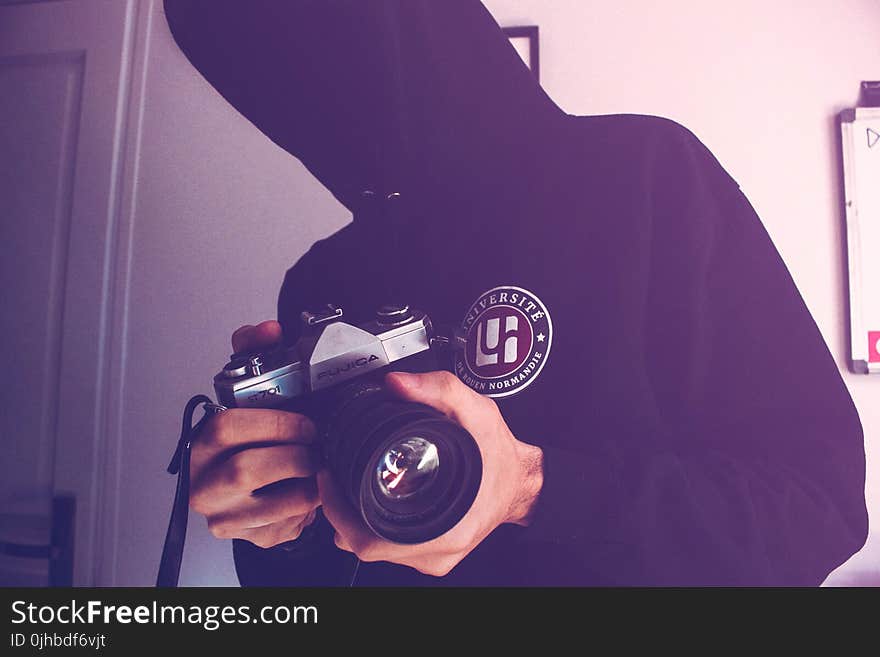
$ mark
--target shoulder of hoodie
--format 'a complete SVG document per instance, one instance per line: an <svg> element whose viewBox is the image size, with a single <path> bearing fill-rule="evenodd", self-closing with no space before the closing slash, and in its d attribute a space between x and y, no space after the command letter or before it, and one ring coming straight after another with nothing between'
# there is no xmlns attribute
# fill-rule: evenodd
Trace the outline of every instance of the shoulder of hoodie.
<svg viewBox="0 0 880 657"><path fill-rule="evenodd" d="M570 150L572 177L581 175L577 163L587 161L596 164L593 172L600 170L604 176L624 177L636 184L649 184L652 177L678 175L682 186L708 185L720 196L739 189L739 185L729 175L710 151L692 131L674 120L652 115L624 114L582 116L568 115L569 124L575 129L567 141L574 149ZM331 235L318 241L286 272L285 283L291 285L294 278L305 275L314 267L319 267L337 249L344 249L354 238L354 224L350 223ZM594 189L603 186L593 184Z"/></svg>
<svg viewBox="0 0 880 657"><path fill-rule="evenodd" d="M738 189L739 185L722 166L714 155L690 129L671 119L653 115L629 114L608 114L610 115L569 116L578 136L575 140L583 149L582 154L587 156L601 154L609 175L650 176L673 169L691 178L698 178L721 188Z"/></svg>

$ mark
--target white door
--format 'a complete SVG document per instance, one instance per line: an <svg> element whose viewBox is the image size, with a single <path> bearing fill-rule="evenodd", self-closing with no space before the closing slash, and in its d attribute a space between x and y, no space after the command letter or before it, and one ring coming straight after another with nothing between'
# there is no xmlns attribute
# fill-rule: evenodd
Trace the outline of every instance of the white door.
<svg viewBox="0 0 880 657"><path fill-rule="evenodd" d="M37 531L51 494L64 491L75 495L77 507L74 584L93 585L101 568L100 522L107 469L107 392L114 383L109 364L116 356L112 351L114 271L120 207L125 118L135 5L131 0L70 0L0 5L0 225L2 300L0 315L0 351L5 372L0 421L2 465L1 491L5 526ZM29 580L21 566L19 583L37 583L39 571L32 568Z"/></svg>

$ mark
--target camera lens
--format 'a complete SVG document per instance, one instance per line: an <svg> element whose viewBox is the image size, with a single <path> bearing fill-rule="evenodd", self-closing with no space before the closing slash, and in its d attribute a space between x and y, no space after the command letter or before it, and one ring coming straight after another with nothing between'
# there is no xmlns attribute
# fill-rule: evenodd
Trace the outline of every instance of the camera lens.
<svg viewBox="0 0 880 657"><path fill-rule="evenodd" d="M399 442L389 448L380 459L377 469L377 478L381 493L390 499L403 499L417 494L428 487L436 475L440 466L437 446L421 437L414 436Z"/></svg>
<svg viewBox="0 0 880 657"><path fill-rule="evenodd" d="M378 536L397 543L420 543L436 538L452 528L467 512L475 499L482 476L482 462L479 449L471 435L462 427L434 409L424 405L398 400L379 385L349 391L332 419L328 421L325 439L325 455L333 476L343 489L351 505L359 510L364 521Z"/></svg>

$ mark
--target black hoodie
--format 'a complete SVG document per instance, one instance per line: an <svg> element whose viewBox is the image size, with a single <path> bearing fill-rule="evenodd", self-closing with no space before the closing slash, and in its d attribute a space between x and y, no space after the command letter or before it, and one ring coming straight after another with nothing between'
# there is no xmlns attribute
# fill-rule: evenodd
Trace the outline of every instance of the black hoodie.
<svg viewBox="0 0 880 657"><path fill-rule="evenodd" d="M570 116L561 111L538 86L487 11L477 1L373 0L368 2L164 1L171 32L188 58L220 93L272 140L294 155L353 213L353 222L313 248L287 272L277 307L287 341L297 338L299 311L333 301L358 320L393 294L429 312L437 323L472 325L488 290L522 290L552 317L552 349L544 350L539 371L524 366L516 392L496 399L513 435L544 450L544 486L530 527L502 525L444 578L432 578L390 563L362 563L355 584L816 585L863 545L867 531L863 437L858 416L824 341L764 228L736 184L694 135L671 121L647 116ZM234 545L238 574L243 585L347 584L354 560L332 544L330 527L315 524L291 549L261 549L240 540ZM396 191L401 194L393 212L377 212L374 200ZM541 316L528 336L550 341L550 322ZM473 387L480 382L457 368Z"/></svg>

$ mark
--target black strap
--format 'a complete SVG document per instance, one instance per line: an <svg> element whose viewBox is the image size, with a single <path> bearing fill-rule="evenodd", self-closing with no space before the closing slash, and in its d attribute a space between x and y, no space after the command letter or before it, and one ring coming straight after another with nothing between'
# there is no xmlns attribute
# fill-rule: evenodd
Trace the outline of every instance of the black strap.
<svg viewBox="0 0 880 657"><path fill-rule="evenodd" d="M183 414L181 433L175 452L167 469L169 473L178 475L176 491L162 554L156 583L156 587L177 587L186 534L188 515L190 479L190 458L192 442L204 424L214 413L209 409L218 408L211 399L204 395L196 395L188 401ZM198 406L203 404L207 405L204 414L195 426L192 425L192 418Z"/></svg>

